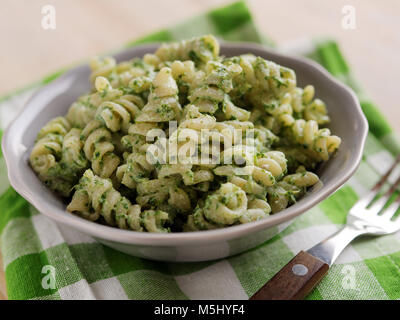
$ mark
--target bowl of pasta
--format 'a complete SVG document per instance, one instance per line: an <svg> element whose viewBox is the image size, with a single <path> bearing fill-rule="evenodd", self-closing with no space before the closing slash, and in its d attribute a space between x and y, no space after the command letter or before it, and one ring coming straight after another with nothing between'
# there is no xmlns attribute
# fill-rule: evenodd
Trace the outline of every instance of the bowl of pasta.
<svg viewBox="0 0 400 320"><path fill-rule="evenodd" d="M143 45L125 49L112 56L92 58L90 63L70 70L36 92L27 103L24 109L5 131L2 144L10 181L14 188L43 214L93 237L103 244L132 255L155 260L172 261L203 261L227 257L257 246L287 227L295 218L317 204L344 184L355 171L360 161L368 129L368 125L355 94L317 64L306 59L282 54L252 43L219 43L213 35L207 35L173 43Z"/></svg>

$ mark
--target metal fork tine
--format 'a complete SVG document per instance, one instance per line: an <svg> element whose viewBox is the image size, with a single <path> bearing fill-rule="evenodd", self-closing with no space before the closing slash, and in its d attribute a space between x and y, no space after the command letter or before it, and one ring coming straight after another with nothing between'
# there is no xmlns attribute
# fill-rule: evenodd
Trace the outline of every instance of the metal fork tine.
<svg viewBox="0 0 400 320"><path fill-rule="evenodd" d="M397 179L386 193L385 195L391 196L396 190L398 187L400 183L400 175Z"/></svg>
<svg viewBox="0 0 400 320"><path fill-rule="evenodd" d="M376 201L367 211L373 214L378 214L383 208L395 191L400 183L400 177L398 177L395 183L391 186L389 190L385 192L385 194Z"/></svg>
<svg viewBox="0 0 400 320"><path fill-rule="evenodd" d="M391 166L388 170L374 186L368 194L367 194L356 202L352 208L352 210L356 210L365 209L374 199L378 193L378 192L387 180L395 168L396 166L400 161L400 153L395 159L394 163ZM379 212L381 208L380 209L375 213ZM382 206L386 203L386 200L385 202Z"/></svg>
<svg viewBox="0 0 400 320"><path fill-rule="evenodd" d="M399 208L400 206L400 194L399 194L393 203L383 212L382 217L384 217L390 220L395 214ZM400 222L400 219L395 219L399 222ZM399 177L398 182L400 182L400 178Z"/></svg>
<svg viewBox="0 0 400 320"><path fill-rule="evenodd" d="M393 194L397 188L400 183L400 175L393 184L387 191L387 192L378 199L368 210L368 212L375 214L377 214L383 209L385 205Z"/></svg>
<svg viewBox="0 0 400 320"><path fill-rule="evenodd" d="M396 173L395 181L381 197L374 201L382 187L391 175L396 166L400 161L400 154L399 154L389 169L382 177L377 184L350 209L347 221L347 226L356 230L361 230L363 234L372 234L379 235L390 234L400 230L400 215L395 217L396 213L400 210L400 194L398 194L395 200L389 204L388 201L394 197L400 185L400 175Z"/></svg>
<svg viewBox="0 0 400 320"><path fill-rule="evenodd" d="M371 190L372 191L377 191L381 188L388 178L396 166L400 161L400 153L395 159L394 163L393 163L389 169L381 178L375 185Z"/></svg>

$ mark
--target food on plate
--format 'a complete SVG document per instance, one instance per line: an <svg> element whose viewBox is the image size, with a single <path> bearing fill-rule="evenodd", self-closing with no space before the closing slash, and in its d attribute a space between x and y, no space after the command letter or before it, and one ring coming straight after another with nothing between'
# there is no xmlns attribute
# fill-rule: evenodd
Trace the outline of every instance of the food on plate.
<svg viewBox="0 0 400 320"><path fill-rule="evenodd" d="M320 181L314 172L318 164L329 159L339 147L341 139L331 133L327 126L330 120L325 103L316 97L313 85L297 88L295 71L251 54L229 57L220 55L218 42L211 34L183 41L163 44L153 53L118 63L112 57L94 58L90 61L92 91L80 97L70 107L67 114L51 120L39 132L29 160L32 168L48 187L70 201L67 210L86 219L125 229L148 232L172 232L216 229L259 220L284 209L302 197L308 188Z"/></svg>

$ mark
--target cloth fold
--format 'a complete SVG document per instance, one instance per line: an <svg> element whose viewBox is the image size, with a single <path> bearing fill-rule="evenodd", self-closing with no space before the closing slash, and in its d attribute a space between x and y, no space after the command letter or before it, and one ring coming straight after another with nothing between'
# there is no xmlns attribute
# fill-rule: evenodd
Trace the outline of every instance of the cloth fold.
<svg viewBox="0 0 400 320"><path fill-rule="evenodd" d="M370 129L362 162L356 173L341 189L318 205L299 217L285 230L259 247L239 255L218 261L195 263L170 263L156 262L129 256L102 245L90 237L71 228L57 224L41 214L9 186L4 160L0 151L0 219L1 249L6 277L8 297L12 299L246 299L253 294L299 251L306 249L337 230L344 224L348 210L372 185L391 163L394 154L400 153L400 146L387 122L376 106L367 99L365 94L351 75L351 71L336 42L332 40L307 41L289 47L290 52L304 55L317 61L335 76L355 90L359 97L364 112L369 122ZM400 233L377 238L361 238L353 242L343 253L327 275L307 299L400 299ZM263 37L258 31L244 2L240 1L191 19L174 27L163 30L127 44L131 46L146 42L178 40L210 32L223 40L250 41L272 46L271 41ZM23 106L32 92L61 75L60 71L24 89L0 99L0 129L3 130Z"/></svg>

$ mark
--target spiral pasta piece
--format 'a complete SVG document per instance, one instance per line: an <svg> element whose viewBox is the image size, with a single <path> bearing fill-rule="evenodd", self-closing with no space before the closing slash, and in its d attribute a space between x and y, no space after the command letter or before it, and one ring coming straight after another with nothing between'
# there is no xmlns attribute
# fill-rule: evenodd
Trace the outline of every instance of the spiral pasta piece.
<svg viewBox="0 0 400 320"><path fill-rule="evenodd" d="M127 156L126 163L118 167L116 174L119 181L124 185L132 189L136 188L137 184L145 180L148 180L152 171L155 169L151 164L149 164L146 158L146 153L133 152Z"/></svg>
<svg viewBox="0 0 400 320"><path fill-rule="evenodd" d="M59 117L54 119L49 122L42 128L38 134L36 142L32 151L30 155L30 162L32 167L38 174L43 175L47 173L49 169L55 165L57 161L57 159L61 158L61 154L62 144L63 138L68 131L70 127L69 123L64 117Z"/></svg>
<svg viewBox="0 0 400 320"><path fill-rule="evenodd" d="M121 143L129 154L135 151L143 151L147 150L149 143L146 139L148 132L154 129L159 129L157 123L135 123L131 124L128 130L128 135L124 135L121 139Z"/></svg>
<svg viewBox="0 0 400 320"><path fill-rule="evenodd" d="M209 61L205 67L205 72L203 80L198 82L190 87L188 98L190 102L198 108L200 112L214 113L220 108L227 120L232 119L244 121L249 120L250 113L246 110L235 106L231 100L228 94L233 88L233 78L242 71L241 67L237 64L225 65L219 62L213 61Z"/></svg>
<svg viewBox="0 0 400 320"><path fill-rule="evenodd" d="M114 145L111 143L112 139L112 136L109 130L103 126L101 122L97 120L93 120L82 130L81 138L84 142L84 146L83 148L86 158L91 161L93 172L103 178L108 178L114 173L120 161L119 157L113 153L114 149Z"/></svg>
<svg viewBox="0 0 400 320"><path fill-rule="evenodd" d="M266 113L275 117L282 126L290 126L294 121L291 103L292 98L291 94L296 87L296 80L295 73L291 69L280 66L273 62L251 55L244 55L240 57L239 63L244 72L244 76L250 85L250 89L247 90L246 95L247 99L255 106L263 109Z"/></svg>
<svg viewBox="0 0 400 320"><path fill-rule="evenodd" d="M61 136L65 136L65 134L69 131L70 127L70 125L68 121L63 117L58 117L49 121L39 132L37 136L37 140L39 140L47 136L52 134L56 134Z"/></svg>
<svg viewBox="0 0 400 320"><path fill-rule="evenodd" d="M174 175L180 175L185 185L190 186L205 182L209 182L213 181L214 177L213 173L208 169L203 169L200 167L193 167L192 165L172 164L168 164L166 165L162 165L158 173L158 178L163 178L168 177Z"/></svg>
<svg viewBox="0 0 400 320"><path fill-rule="evenodd" d="M156 52L118 63L113 57L96 57L90 61L90 92L79 97L70 107L66 115L49 121L39 132L29 160L33 169L44 183L63 197L72 197L67 210L86 219L129 230L155 232L211 230L261 220L293 204L318 182L318 177L313 173L323 161L329 160L340 145L341 139L331 133L327 126L330 120L327 105L317 97L314 86L297 87L294 70L251 54L230 57L220 56L218 42L212 35L205 35L191 39L161 45Z"/></svg>
<svg viewBox="0 0 400 320"><path fill-rule="evenodd" d="M178 100L178 88L176 82L171 74L171 69L167 67L163 67L157 74L152 83L152 91L148 98L148 103L143 108L141 113L135 119L136 122L163 122L181 118L182 109Z"/></svg>
<svg viewBox="0 0 400 320"><path fill-rule="evenodd" d="M66 116L67 119L73 127L77 127L83 129L90 121L94 119L96 112L98 108L102 102L117 99L123 95L123 91L118 89L114 89L107 78L99 76L95 80L95 92L93 93L84 95L78 98L78 100L71 105Z"/></svg>
<svg viewBox="0 0 400 320"><path fill-rule="evenodd" d="M186 102L188 93L191 89L200 85L204 78L204 72L201 70L196 70L194 62L190 60L183 61L175 60L171 65L171 69L172 75L176 82L178 86L179 90L180 101Z"/></svg>
<svg viewBox="0 0 400 320"><path fill-rule="evenodd" d="M323 125L329 123L330 120L328 115L327 114L326 106L324 102L323 101L319 99L315 99L314 101L310 103L305 107L304 114L304 118L307 120L312 120L316 121L319 125Z"/></svg>
<svg viewBox="0 0 400 320"><path fill-rule="evenodd" d="M306 188L315 185L319 180L318 176L311 172L306 171L303 167L299 167L296 173L285 176L284 179L272 187L268 189L268 201L272 209L272 213L278 212L286 208L290 204L295 203L297 199L304 195Z"/></svg>
<svg viewBox="0 0 400 320"><path fill-rule="evenodd" d="M122 131L123 133L127 133L129 128L133 121L136 115L140 113L140 110L143 106L143 100L139 96L131 95L125 95L114 101L106 101L100 104L100 105L96 112L96 118L101 121L103 121L108 129L113 132Z"/></svg>
<svg viewBox="0 0 400 320"><path fill-rule="evenodd" d="M91 207L89 200L89 196L86 190L79 183L76 189L71 201L67 206L67 210L72 213L74 213L87 220L94 221L98 220L100 216L99 212L94 211Z"/></svg>
<svg viewBox="0 0 400 320"><path fill-rule="evenodd" d="M153 165L148 162L146 154L147 149L150 145L146 140L146 135L150 130L158 128L157 123L135 123L130 126L128 132L129 134L122 137L121 142L126 151L124 155L125 162L118 167L116 172L116 176L119 182L131 189L135 189L138 183L149 178L154 169Z"/></svg>
<svg viewBox="0 0 400 320"><path fill-rule="evenodd" d="M220 226L216 224L210 222L205 218L203 209L199 206L197 206L194 211L194 213L189 215L186 223L184 226L184 231L193 231L206 230L210 230L220 228Z"/></svg>
<svg viewBox="0 0 400 320"><path fill-rule="evenodd" d="M306 120L312 120L316 121L320 125L324 125L330 122L330 119L327 113L326 105L322 100L318 99L314 99L315 92L315 88L311 85L307 85L304 89L299 88L295 88L292 94L292 99L291 104L294 112L302 116Z"/></svg>
<svg viewBox="0 0 400 320"><path fill-rule="evenodd" d="M205 217L210 221L220 225L231 225L238 221L244 212L247 208L247 198L245 192L235 185L231 183L225 183L227 184L222 184L219 190L206 198L204 208L203 208Z"/></svg>
<svg viewBox="0 0 400 320"><path fill-rule="evenodd" d="M107 76L111 73L116 65L116 60L112 57L105 57L101 58L96 56L91 59L89 64L91 69L90 80L93 83L98 76L106 77Z"/></svg>
<svg viewBox="0 0 400 320"><path fill-rule="evenodd" d="M137 203L141 205L142 207L155 210L168 210L168 212L188 212L191 208L191 203L190 198L186 191L178 186L179 183L177 179L173 177L167 177L165 178L160 178L151 180L143 181L139 183L136 190L138 195L136 199Z"/></svg>
<svg viewBox="0 0 400 320"><path fill-rule="evenodd" d="M219 46L218 42L214 36L210 35L206 35L204 36L190 39L177 42L162 44L155 54L161 61L167 61L182 60L180 61L192 60L196 65L203 64L211 60L214 60L219 54Z"/></svg>
<svg viewBox="0 0 400 320"><path fill-rule="evenodd" d="M137 94L142 93L148 91L151 83L155 75L154 66L148 63L143 59L138 58L134 58L128 61L124 61L116 65L112 73L107 76L110 82L113 87L123 87L125 91L132 91Z"/></svg>
<svg viewBox="0 0 400 320"><path fill-rule="evenodd" d="M252 222L257 221L263 219L269 215L271 211L271 208L267 201L262 199L256 198L253 196L247 196L248 198L248 208L242 216L240 217L239 222L243 224L244 223Z"/></svg>
<svg viewBox="0 0 400 320"><path fill-rule="evenodd" d="M169 216L167 212L159 210L145 210L141 215L141 222L142 224L148 232L161 233L165 233L170 232L170 229L165 227L164 225L168 222L169 218Z"/></svg>
<svg viewBox="0 0 400 320"><path fill-rule="evenodd" d="M256 166L268 171L273 175L275 179L280 180L287 172L287 160L283 152L277 151L270 151L263 153L257 154L257 158L255 161Z"/></svg>
<svg viewBox="0 0 400 320"><path fill-rule="evenodd" d="M228 177L228 181L238 186L246 192L261 195L265 194L266 188L274 185L286 172L287 168L286 163L286 159L283 153L278 151L273 151L259 154L254 158L251 153L244 154L244 159L246 166L240 167L233 165L219 166L212 171L217 175ZM239 154L237 155L241 156L243 155Z"/></svg>
<svg viewBox="0 0 400 320"><path fill-rule="evenodd" d="M289 92L296 87L296 77L294 72L290 69L279 65L271 61L266 60L260 57L256 57L253 55L249 54L240 56L240 60L239 63L244 72L246 79L252 87L251 91L254 93L261 93L261 98L263 96L261 91L272 92L275 96L279 96L283 93Z"/></svg>
<svg viewBox="0 0 400 320"><path fill-rule="evenodd" d="M72 128L64 137L62 148L62 155L61 159L60 164L64 171L62 174L63 178L69 180L74 184L79 180L79 176L88 165L88 160L87 160L83 151L83 143L80 138L81 134L81 130L76 128Z"/></svg>
<svg viewBox="0 0 400 320"><path fill-rule="evenodd" d="M60 164L63 154L63 144L64 138L67 134L70 128L69 122L63 117L59 117L50 121L42 128L38 134L36 142L31 152L29 161L33 169L38 175L40 179L51 189L62 195L66 196L69 194L72 184L64 179L60 169L61 169Z"/></svg>
<svg viewBox="0 0 400 320"><path fill-rule="evenodd" d="M291 128L291 133L289 137L297 144L303 147L308 150L312 151L315 158L320 161L324 161L328 160L331 154L338 149L341 142L341 139L338 137L330 134L330 130L326 128L319 129L317 121L311 120L307 120L300 119L295 121L295 122Z"/></svg>
<svg viewBox="0 0 400 320"><path fill-rule="evenodd" d="M67 210L80 215L85 218L92 220L96 220L101 215L109 225L118 227L122 229L129 229L137 231L143 231L143 229L150 232L168 232L168 229L164 228L164 224L168 219L168 214L164 212L145 211L141 212L140 206L136 204L132 205L130 201L113 188L112 182L108 179L103 179L95 175L89 168L84 174L79 184L79 188L75 193L70 204L68 205Z"/></svg>

